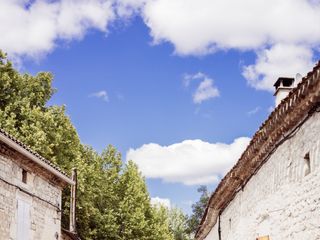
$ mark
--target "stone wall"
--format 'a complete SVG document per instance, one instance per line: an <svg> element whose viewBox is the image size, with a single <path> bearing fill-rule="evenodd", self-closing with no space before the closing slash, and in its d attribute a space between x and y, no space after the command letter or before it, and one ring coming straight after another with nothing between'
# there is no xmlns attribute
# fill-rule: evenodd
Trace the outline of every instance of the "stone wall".
<svg viewBox="0 0 320 240"><path fill-rule="evenodd" d="M316 113L304 123L294 136L282 143L270 157L257 173L252 177L244 188L240 190L220 216L221 240L253 240L263 236L269 236L270 240L281 240L285 239L296 240L306 239L307 240L320 240L320 113ZM205 239L208 240L219 240L218 229L219 220L215 225Z"/></svg>
<svg viewBox="0 0 320 240"><path fill-rule="evenodd" d="M27 217L29 220L26 227L29 237L27 235L24 239L41 240L53 240L60 239L61 231L61 214L60 210L61 206L61 188L35 173L30 167L21 165L18 161L11 159L7 156L1 154L0 157L0 240L13 240L17 239L19 221L18 216L18 201L21 201L28 206L28 215ZM22 173L23 169L27 169L27 183L22 183Z"/></svg>

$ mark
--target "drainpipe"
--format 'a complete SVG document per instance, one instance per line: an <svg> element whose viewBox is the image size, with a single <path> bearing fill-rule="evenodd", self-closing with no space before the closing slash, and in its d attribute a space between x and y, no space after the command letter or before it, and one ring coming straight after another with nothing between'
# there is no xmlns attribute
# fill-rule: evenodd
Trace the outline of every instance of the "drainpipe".
<svg viewBox="0 0 320 240"><path fill-rule="evenodd" d="M76 200L77 186L77 170L78 169L74 168L72 170L72 180L76 183L73 185L71 185L71 190L70 207L70 213L69 230L70 232L74 233L78 232L76 230L76 204L77 198Z"/></svg>
<svg viewBox="0 0 320 240"><path fill-rule="evenodd" d="M219 211L218 222L218 232L219 240L223 239L221 237L221 214Z"/></svg>

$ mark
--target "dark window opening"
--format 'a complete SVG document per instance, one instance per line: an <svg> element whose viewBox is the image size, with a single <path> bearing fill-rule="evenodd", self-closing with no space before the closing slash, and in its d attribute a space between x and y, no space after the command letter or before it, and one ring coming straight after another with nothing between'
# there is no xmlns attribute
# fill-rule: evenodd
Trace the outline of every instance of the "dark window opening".
<svg viewBox="0 0 320 240"><path fill-rule="evenodd" d="M27 171L23 169L22 170L22 182L26 184L27 184Z"/></svg>
<svg viewBox="0 0 320 240"><path fill-rule="evenodd" d="M310 155L311 154L307 153L304 158L304 176L306 176L311 172L310 159Z"/></svg>
<svg viewBox="0 0 320 240"><path fill-rule="evenodd" d="M269 240L270 239L269 236L262 236L264 237L259 237L255 239L257 240Z"/></svg>

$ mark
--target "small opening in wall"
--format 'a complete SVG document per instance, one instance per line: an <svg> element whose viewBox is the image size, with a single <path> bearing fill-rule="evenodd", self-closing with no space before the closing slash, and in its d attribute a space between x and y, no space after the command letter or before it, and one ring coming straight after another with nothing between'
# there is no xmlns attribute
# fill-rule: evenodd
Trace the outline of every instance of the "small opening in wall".
<svg viewBox="0 0 320 240"><path fill-rule="evenodd" d="M310 161L310 156L309 152L305 155L304 160L304 176L306 176L311 172Z"/></svg>
<svg viewBox="0 0 320 240"><path fill-rule="evenodd" d="M262 236L264 237L259 237L255 239L257 240L269 240L270 239L269 236Z"/></svg>
<svg viewBox="0 0 320 240"><path fill-rule="evenodd" d="M22 182L26 184L27 184L27 171L24 169L22 169Z"/></svg>
<svg viewBox="0 0 320 240"><path fill-rule="evenodd" d="M231 218L229 218L229 229L231 229L231 226L232 222Z"/></svg>

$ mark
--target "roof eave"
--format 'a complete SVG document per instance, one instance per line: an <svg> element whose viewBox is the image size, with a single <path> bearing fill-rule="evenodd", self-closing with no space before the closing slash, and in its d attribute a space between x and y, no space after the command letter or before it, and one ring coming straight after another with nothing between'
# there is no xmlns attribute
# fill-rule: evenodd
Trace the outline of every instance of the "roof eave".
<svg viewBox="0 0 320 240"><path fill-rule="evenodd" d="M234 195L231 195L227 196L229 200L228 201L220 200L216 198L219 194L223 193L226 189L226 181L232 180L232 174L238 169L242 167L240 165L242 160L246 162L250 158L245 156L254 152L255 148L254 144L256 140L258 141L265 139L265 135L269 135L266 132L269 124L277 125L278 124L273 124L273 120L282 121L280 115L286 113L286 111L292 112L292 109L288 110L296 102L296 107L300 107L303 102L308 107L304 110L305 114L316 104L320 104L320 60L315 67L302 80L289 94L276 108L269 116L267 120L263 123L259 129L254 135L249 145L243 153L240 158L237 162L233 167L225 176L220 182L213 194L211 196L207 205L206 209L196 233L196 239L203 240L209 233L208 228L208 224L213 223L208 220L211 217L208 209L214 206L218 205L224 202L223 206L215 209L221 212L228 204L230 200L232 200ZM311 89L312 93L308 94L310 99L306 99L306 89ZM245 182L241 184L242 188L250 178L250 176ZM297 99L303 99L303 101L297 101ZM234 191L228 191L233 193L234 194ZM299 120L295 122L298 124ZM314 88L316 84L317 88ZM296 126L293 123L292 126ZM235 185L236 187L240 186Z"/></svg>
<svg viewBox="0 0 320 240"><path fill-rule="evenodd" d="M0 131L0 140L12 148L30 159L42 167L47 170L54 175L63 181L71 185L74 185L75 183L74 181L56 169L46 163L24 148L2 133Z"/></svg>

